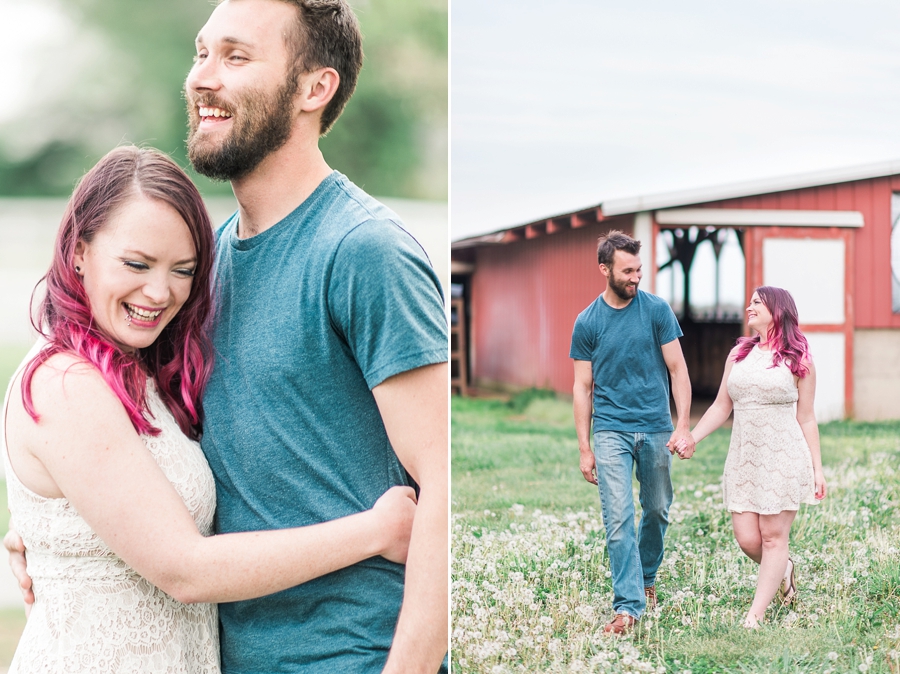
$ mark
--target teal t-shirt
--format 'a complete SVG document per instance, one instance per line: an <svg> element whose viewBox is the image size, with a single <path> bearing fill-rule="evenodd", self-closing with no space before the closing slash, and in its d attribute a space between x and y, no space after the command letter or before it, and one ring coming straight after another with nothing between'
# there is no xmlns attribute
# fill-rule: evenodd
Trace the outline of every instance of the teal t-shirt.
<svg viewBox="0 0 900 674"><path fill-rule="evenodd" d="M217 495L217 533L284 528L321 522L368 509L385 490L408 480L389 442L371 390L389 377L411 369L448 360L447 327L440 284L423 249L402 227L397 216L335 171L291 214L275 226L250 239L237 239L237 215L217 231L215 347L215 368L204 397L204 432L201 444L215 476ZM381 672L390 646L402 598L404 567L377 557L294 588L255 600L219 604L222 662L225 674L292 672L332 674Z"/></svg>
<svg viewBox="0 0 900 674"><path fill-rule="evenodd" d="M682 336L682 331L669 305L661 298L640 290L625 308L615 309L608 305L601 295L578 316L574 326L569 358L591 362L593 375L593 431L604 430L647 433L673 430L669 401L670 396L668 372L660 347Z"/></svg>

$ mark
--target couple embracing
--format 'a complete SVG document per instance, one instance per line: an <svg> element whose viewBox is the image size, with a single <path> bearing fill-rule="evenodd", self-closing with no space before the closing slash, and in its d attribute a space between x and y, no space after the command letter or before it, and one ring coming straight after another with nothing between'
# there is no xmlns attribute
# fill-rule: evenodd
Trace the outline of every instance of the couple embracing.
<svg viewBox="0 0 900 674"><path fill-rule="evenodd" d="M670 475L672 456L690 460L697 443L723 424L734 411L732 436L723 476L724 505L731 513L735 537L743 552L760 566L755 595L743 621L744 628L757 629L776 593L785 606L797 597L794 566L788 547L790 527L801 503L814 504L826 495L814 409L815 369L806 340L798 327L797 309L791 295L784 289L767 286L756 288L745 314L753 336L740 338L728 357L717 398L691 432L690 427L691 384L680 343L682 332L670 307L664 300L638 289L642 274L639 242L620 232L611 231L600 239L597 259L608 288L576 318L569 355L574 361L574 411L582 475L599 489L611 569L615 615L604 628L605 634L620 635L631 629L645 611L657 606L656 575L663 558L669 508L674 497ZM631 474L637 475L642 516L636 535ZM677 415L674 432L669 403L669 377Z"/></svg>
<svg viewBox="0 0 900 674"><path fill-rule="evenodd" d="M443 667L447 633L447 331L439 282L423 250L391 212L326 164L317 144L351 96L363 61L357 20L345 0L224 0L198 34L196 59L186 81L190 160L199 173L231 182L240 210L214 233L197 189L175 163L157 151L124 146L109 153L79 183L64 214L37 324L42 337L12 379L4 408L4 449L13 527L5 542L32 609L10 671L26 672L431 672Z"/></svg>

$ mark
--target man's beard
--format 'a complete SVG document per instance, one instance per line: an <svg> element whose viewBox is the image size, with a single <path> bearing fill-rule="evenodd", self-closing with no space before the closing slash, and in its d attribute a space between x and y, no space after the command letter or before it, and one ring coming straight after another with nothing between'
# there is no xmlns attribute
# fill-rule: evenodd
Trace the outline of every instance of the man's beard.
<svg viewBox="0 0 900 674"><path fill-rule="evenodd" d="M637 285L632 286L631 287L627 281L621 283L615 280L614 273L608 277L608 285L615 295L624 301L629 301L635 297L637 293Z"/></svg>
<svg viewBox="0 0 900 674"><path fill-rule="evenodd" d="M229 105L224 105L213 97L186 92L189 125L188 146L188 157L193 167L198 173L217 180L231 180L242 177L252 172L268 155L282 147L290 136L293 120L293 99L298 87L297 77L289 77L282 87L269 96L259 90L249 90L239 96ZM225 138L217 141L198 132L200 120L197 105L224 108L232 113L234 122L231 130Z"/></svg>

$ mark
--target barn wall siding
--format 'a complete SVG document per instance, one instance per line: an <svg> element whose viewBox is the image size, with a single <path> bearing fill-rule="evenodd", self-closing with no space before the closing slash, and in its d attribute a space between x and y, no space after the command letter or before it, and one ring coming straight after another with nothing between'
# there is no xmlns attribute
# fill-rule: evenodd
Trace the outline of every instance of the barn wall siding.
<svg viewBox="0 0 900 674"><path fill-rule="evenodd" d="M473 379L482 385L497 383L519 387L549 388L562 393L570 393L574 382L572 362L568 357L572 328L577 315L606 288L596 260L597 238L610 229L617 228L631 234L633 217L625 217L508 244L478 248L472 283Z"/></svg>
<svg viewBox="0 0 900 674"><path fill-rule="evenodd" d="M887 328L900 328L900 315L892 313L891 298L890 240L891 232L891 193L900 190L900 175L872 179L699 204L693 207L713 208L784 209L819 210L854 210L863 213L865 225L855 233L854 275L855 287L855 327L864 329Z"/></svg>

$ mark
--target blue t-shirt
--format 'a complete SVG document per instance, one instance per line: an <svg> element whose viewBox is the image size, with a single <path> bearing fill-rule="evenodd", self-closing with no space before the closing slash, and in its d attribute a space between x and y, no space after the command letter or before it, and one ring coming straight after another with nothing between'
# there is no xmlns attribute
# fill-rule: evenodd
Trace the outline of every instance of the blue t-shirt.
<svg viewBox="0 0 900 674"><path fill-rule="evenodd" d="M669 431L673 429L670 412L668 371L660 348L683 335L670 306L661 298L640 290L625 308L615 309L608 305L601 295L578 316L574 326L569 358L591 362L593 377L593 429L644 433Z"/></svg>
<svg viewBox="0 0 900 674"><path fill-rule="evenodd" d="M406 475L391 446L371 389L397 373L448 360L447 327L439 281L420 245L400 225L396 215L335 171L289 217L255 237L238 239L236 215L217 231L215 367L204 397L205 422L202 446L215 477L217 493L216 529L218 533L285 528L323 522L367 509L390 487L407 483ZM288 590L254 600L220 604L222 667L227 674L286 672L327 673L381 672L390 647L402 599L404 567L377 557Z"/></svg>

